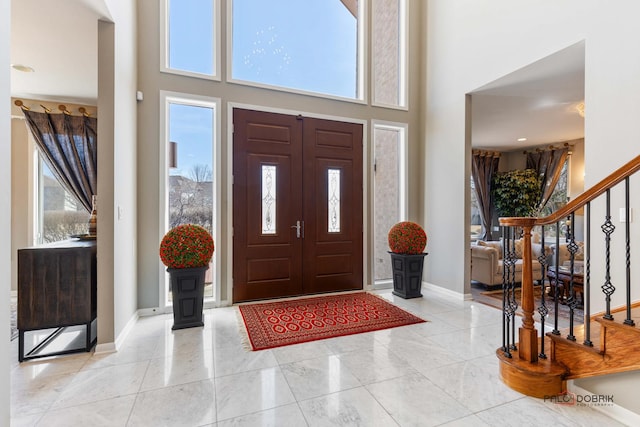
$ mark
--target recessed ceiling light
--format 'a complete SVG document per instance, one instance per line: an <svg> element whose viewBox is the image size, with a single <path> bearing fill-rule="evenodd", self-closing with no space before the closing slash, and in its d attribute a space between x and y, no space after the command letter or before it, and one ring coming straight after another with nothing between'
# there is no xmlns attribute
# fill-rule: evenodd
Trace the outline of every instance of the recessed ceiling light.
<svg viewBox="0 0 640 427"><path fill-rule="evenodd" d="M527 141L527 138L523 137L522 138L518 138L517 141L519 142L523 142Z"/></svg>
<svg viewBox="0 0 640 427"><path fill-rule="evenodd" d="M16 70L23 72L33 72L35 71L32 67L21 64L11 64L11 67L15 69Z"/></svg>

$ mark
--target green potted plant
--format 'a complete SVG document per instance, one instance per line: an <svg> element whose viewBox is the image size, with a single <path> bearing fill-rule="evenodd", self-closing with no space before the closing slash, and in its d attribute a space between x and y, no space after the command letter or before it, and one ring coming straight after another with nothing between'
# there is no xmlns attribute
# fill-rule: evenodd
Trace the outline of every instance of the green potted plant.
<svg viewBox="0 0 640 427"><path fill-rule="evenodd" d="M214 252L214 242L210 233L204 228L198 225L190 224L184 224L175 227L168 231L163 238L160 245L160 257L170 276L174 319L173 330L194 327L203 326L203 307L205 274Z"/></svg>
<svg viewBox="0 0 640 427"><path fill-rule="evenodd" d="M494 176L493 185L494 204L498 215L502 217L524 217L533 216L536 212L540 199L540 182L538 173L532 169L526 169L499 173Z"/></svg>
<svg viewBox="0 0 640 427"><path fill-rule="evenodd" d="M392 293L404 299L422 297L421 291L424 257L428 254L423 252L426 246L427 241L427 237L423 228L415 222L404 221L396 224L391 228L388 234L388 242L390 250L393 278L393 283L394 289Z"/></svg>

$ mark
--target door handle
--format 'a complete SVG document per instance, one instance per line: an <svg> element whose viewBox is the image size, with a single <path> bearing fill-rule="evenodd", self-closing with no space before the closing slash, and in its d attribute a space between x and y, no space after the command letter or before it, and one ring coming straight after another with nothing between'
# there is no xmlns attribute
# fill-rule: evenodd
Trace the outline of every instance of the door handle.
<svg viewBox="0 0 640 427"><path fill-rule="evenodd" d="M304 221L296 221L296 225L293 225L289 228L295 228L296 230L296 238L304 238Z"/></svg>
<svg viewBox="0 0 640 427"><path fill-rule="evenodd" d="M297 220L299 221L296 221L296 225L292 225L291 228L295 228L296 230L296 238L301 238L301 230L302 226L301 225L301 221Z"/></svg>

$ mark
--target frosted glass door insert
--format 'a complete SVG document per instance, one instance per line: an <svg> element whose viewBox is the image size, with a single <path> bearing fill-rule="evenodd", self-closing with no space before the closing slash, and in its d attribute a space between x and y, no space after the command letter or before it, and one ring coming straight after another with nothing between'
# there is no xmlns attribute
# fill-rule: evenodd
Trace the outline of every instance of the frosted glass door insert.
<svg viewBox="0 0 640 427"><path fill-rule="evenodd" d="M276 234L276 166L270 165L262 165L262 234Z"/></svg>

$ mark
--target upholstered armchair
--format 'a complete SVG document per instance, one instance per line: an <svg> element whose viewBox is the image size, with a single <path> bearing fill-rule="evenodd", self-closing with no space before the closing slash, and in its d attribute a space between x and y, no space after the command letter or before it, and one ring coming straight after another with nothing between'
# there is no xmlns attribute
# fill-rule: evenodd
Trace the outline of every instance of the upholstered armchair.
<svg viewBox="0 0 640 427"><path fill-rule="evenodd" d="M492 286L501 285L503 280L503 266L502 241L477 241L475 245L471 245L471 280L484 284L487 288ZM542 270L538 258L542 252L542 245L539 243L532 243L532 270L534 282L542 280ZM522 240L520 239L515 241L514 249L517 259L515 265L515 282L522 282ZM545 245L545 254L548 258L551 253L551 249Z"/></svg>
<svg viewBox="0 0 640 427"><path fill-rule="evenodd" d="M575 241L578 248L574 256L574 271L581 273L584 268L584 242L580 241ZM559 250L559 259L558 266L570 268L571 259L571 255L568 249L568 243L563 242L559 244L558 252ZM550 257L550 265L556 265L556 245L551 243L550 247L552 251L552 255Z"/></svg>

